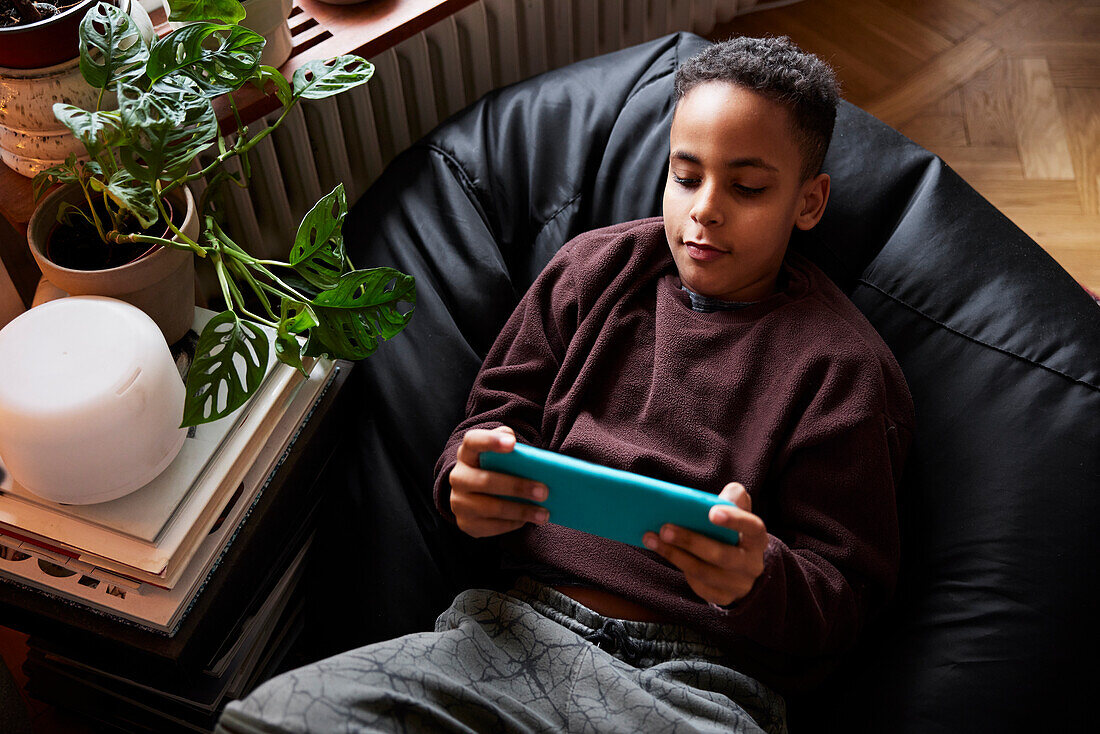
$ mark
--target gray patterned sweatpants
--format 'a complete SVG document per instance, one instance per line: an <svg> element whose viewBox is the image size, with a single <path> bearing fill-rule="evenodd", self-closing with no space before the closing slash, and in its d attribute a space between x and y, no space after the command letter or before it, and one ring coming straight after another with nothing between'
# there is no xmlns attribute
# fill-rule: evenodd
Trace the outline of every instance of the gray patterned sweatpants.
<svg viewBox="0 0 1100 734"><path fill-rule="evenodd" d="M607 619L551 588L523 579L507 594L485 590L464 591L438 619L435 632L419 633L353 650L277 676L240 701L230 703L219 722L218 734L250 734L278 732L691 732L786 732L784 701L764 685L719 663L719 652L685 627Z"/></svg>

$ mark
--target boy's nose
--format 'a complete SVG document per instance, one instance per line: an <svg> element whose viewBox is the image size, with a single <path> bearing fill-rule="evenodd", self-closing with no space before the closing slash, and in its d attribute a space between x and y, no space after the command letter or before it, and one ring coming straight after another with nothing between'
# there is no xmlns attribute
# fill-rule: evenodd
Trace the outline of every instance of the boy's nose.
<svg viewBox="0 0 1100 734"><path fill-rule="evenodd" d="M715 226L721 223L722 215L721 210L716 201L716 192L708 187L699 191L693 202L690 214L692 220L701 226Z"/></svg>

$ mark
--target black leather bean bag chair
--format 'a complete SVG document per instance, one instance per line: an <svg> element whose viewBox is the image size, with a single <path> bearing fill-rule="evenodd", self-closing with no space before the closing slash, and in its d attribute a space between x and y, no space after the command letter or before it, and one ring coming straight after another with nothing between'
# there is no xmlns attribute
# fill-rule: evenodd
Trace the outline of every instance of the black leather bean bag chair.
<svg viewBox="0 0 1100 734"><path fill-rule="evenodd" d="M901 493L904 564L895 603L821 690L789 697L794 731L957 732L1076 731L1096 680L1100 485L1100 308L1056 263L937 158L860 110L843 103L825 168L834 181L831 201L820 225L791 245L823 267L877 327L905 371L917 408L917 433ZM352 376L353 421L338 460L327 472L330 489L314 562L309 652L315 657L431 626L458 588L491 579L483 548L466 541L437 517L430 496L433 466L446 438L460 419L479 363L520 296L558 247L583 230L660 213L672 105L672 74L678 63L707 44L698 36L679 34L548 73L489 95L445 123L394 161L348 217L345 232L357 266L393 265L417 277L417 311L406 331L358 366Z"/></svg>

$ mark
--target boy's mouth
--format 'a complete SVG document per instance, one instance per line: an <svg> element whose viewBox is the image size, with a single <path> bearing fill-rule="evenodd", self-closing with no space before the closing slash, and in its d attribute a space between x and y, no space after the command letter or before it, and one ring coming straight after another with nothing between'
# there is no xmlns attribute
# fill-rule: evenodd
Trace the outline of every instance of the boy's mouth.
<svg viewBox="0 0 1100 734"><path fill-rule="evenodd" d="M727 252L707 244L690 241L683 241L688 254L694 260L704 262L712 261L728 253Z"/></svg>

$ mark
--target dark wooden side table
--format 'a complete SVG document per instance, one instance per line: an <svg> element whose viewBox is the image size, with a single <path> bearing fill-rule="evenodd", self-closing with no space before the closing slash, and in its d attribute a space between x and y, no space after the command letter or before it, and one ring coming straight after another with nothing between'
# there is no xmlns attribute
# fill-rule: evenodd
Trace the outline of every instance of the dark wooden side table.
<svg viewBox="0 0 1100 734"><path fill-rule="evenodd" d="M30 635L31 653L24 668L28 676L27 691L34 697L52 705L73 709L99 723L129 731L186 731L195 729L156 718L172 708L170 698L143 723L127 708L83 685L63 685L46 674L36 674L35 651L47 650L98 669L136 680L154 690L144 696L155 703L157 687L178 692L203 683L202 670L234 644L247 618L256 612L314 528L314 518L324 491L318 484L323 470L334 454L346 421L347 401L338 399L354 363L340 361L329 385L260 496L176 634L166 636L128 625L35 591L0 582L0 619L4 625ZM294 634L268 643L289 649Z"/></svg>

